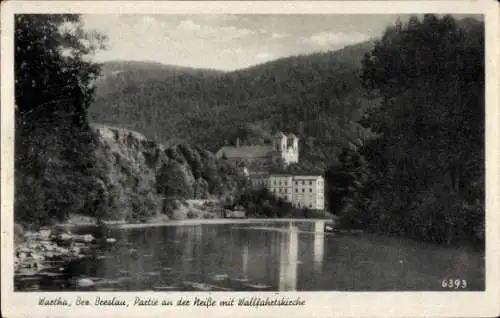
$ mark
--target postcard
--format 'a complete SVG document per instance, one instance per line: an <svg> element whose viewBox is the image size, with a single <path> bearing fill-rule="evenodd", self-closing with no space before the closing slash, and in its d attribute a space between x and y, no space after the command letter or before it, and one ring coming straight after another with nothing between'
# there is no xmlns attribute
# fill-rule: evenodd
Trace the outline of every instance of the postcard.
<svg viewBox="0 0 500 318"><path fill-rule="evenodd" d="M5 317L148 317L152 316L325 317L482 317L499 315L499 149L499 11L496 1L153 1L8 1L2 4L2 75L1 142L2 312Z"/></svg>

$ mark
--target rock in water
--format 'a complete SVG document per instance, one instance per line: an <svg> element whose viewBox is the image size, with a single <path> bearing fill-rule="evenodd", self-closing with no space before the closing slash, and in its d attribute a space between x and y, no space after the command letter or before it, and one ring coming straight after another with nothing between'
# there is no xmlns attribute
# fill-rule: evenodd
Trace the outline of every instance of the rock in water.
<svg viewBox="0 0 500 318"><path fill-rule="evenodd" d="M245 286L250 288L252 289L259 290L268 289L272 287L273 286L265 284L259 283L255 283L257 284L245 284Z"/></svg>
<svg viewBox="0 0 500 318"><path fill-rule="evenodd" d="M69 234L65 233L61 233L57 238L57 242L60 244L69 244L73 238L73 236Z"/></svg>
<svg viewBox="0 0 500 318"><path fill-rule="evenodd" d="M77 281L76 283L78 287L89 287L95 285L95 283L90 279L86 278L82 278L78 280Z"/></svg>
<svg viewBox="0 0 500 318"><path fill-rule="evenodd" d="M155 286L154 285L153 290L158 291L172 291L180 289L180 287L176 286Z"/></svg>
<svg viewBox="0 0 500 318"><path fill-rule="evenodd" d="M43 255L34 252L32 253L31 254L31 258L38 261L46 259L42 256Z"/></svg>
<svg viewBox="0 0 500 318"><path fill-rule="evenodd" d="M52 233L50 229L43 229L41 230L40 231L40 239L45 240L51 239L50 238L50 237Z"/></svg>
<svg viewBox="0 0 500 318"><path fill-rule="evenodd" d="M90 234L84 234L86 235L79 236L76 241L80 242L89 243L93 242L96 239Z"/></svg>
<svg viewBox="0 0 500 318"><path fill-rule="evenodd" d="M212 276L212 280L217 281L222 281L228 279L228 275L226 274L217 274Z"/></svg>
<svg viewBox="0 0 500 318"><path fill-rule="evenodd" d="M107 238L106 239L106 243L110 243L111 244L116 242L116 239L111 237Z"/></svg>

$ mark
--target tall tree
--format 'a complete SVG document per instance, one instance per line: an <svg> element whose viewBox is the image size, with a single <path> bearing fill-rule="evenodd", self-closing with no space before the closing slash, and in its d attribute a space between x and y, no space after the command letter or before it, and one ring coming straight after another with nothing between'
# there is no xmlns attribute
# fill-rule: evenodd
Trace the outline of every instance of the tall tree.
<svg viewBox="0 0 500 318"><path fill-rule="evenodd" d="M64 218L70 210L78 210L86 199L82 198L81 190L87 186L83 180L89 175L93 160L92 153L92 137L88 128L86 112L93 98L93 81L99 73L99 65L93 62L90 58L96 49L103 48L105 37L97 33L85 31L80 16L68 14L20 14L15 16L14 52L16 121L15 159L16 179L16 219L40 224L51 218Z"/></svg>
<svg viewBox="0 0 500 318"><path fill-rule="evenodd" d="M372 174L376 172L383 181L371 193L372 202L391 221L389 226L399 227L398 231L413 232L420 228L441 228L438 237L447 237L449 242L457 231L458 220L467 204L484 202L484 197L467 195L483 180L484 170L484 24L472 19L457 21L450 16L439 17L429 14L420 19L414 16L406 23L399 22L388 28L373 50L364 57L362 79L365 87L382 98L382 106L370 110L360 122L378 134L379 138L371 142L362 150L370 163ZM424 214L434 209L437 214L433 216ZM470 226L465 220L461 227ZM426 204L433 201L433 208ZM411 233L418 236L423 233Z"/></svg>
<svg viewBox="0 0 500 318"><path fill-rule="evenodd" d="M99 74L99 65L91 61L89 57L99 48L104 48L104 36L96 32L88 32L83 27L83 23L79 15L65 14L17 14L15 18L15 89L16 115L20 116L25 121L35 121L39 118L57 117L58 113L65 112L74 115L76 122L84 123L87 109L93 98L93 81Z"/></svg>
<svg viewBox="0 0 500 318"><path fill-rule="evenodd" d="M16 158L20 164L23 158L29 161L37 161L31 156L43 157L43 149L36 153L32 148L38 144L38 148L44 148L36 138L41 132L53 132L61 138L67 137L69 145L74 133L68 130L86 129L87 119L87 110L92 100L94 91L93 82L98 75L101 67L90 59L96 50L104 48L105 36L95 32L85 31L80 15L62 14L20 14L15 16L15 71L16 135Z"/></svg>

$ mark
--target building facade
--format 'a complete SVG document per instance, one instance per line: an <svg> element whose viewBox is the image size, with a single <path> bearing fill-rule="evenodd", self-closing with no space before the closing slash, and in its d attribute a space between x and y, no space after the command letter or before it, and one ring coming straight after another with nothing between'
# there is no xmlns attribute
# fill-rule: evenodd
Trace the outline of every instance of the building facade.
<svg viewBox="0 0 500 318"><path fill-rule="evenodd" d="M259 174L251 174L250 179L254 188L264 187L276 196L290 202L294 207L301 208L305 208L317 210L324 210L325 206L325 189L323 176L317 175L298 175L270 174L261 173Z"/></svg>
<svg viewBox="0 0 500 318"><path fill-rule="evenodd" d="M238 164L244 164L251 165L257 163L264 165L272 163L281 158L287 166L292 163L297 163L299 159L299 141L298 137L292 134L285 135L284 133L280 132L273 136L270 145L240 145L238 140L235 146L224 146L216 152L216 157L226 159Z"/></svg>

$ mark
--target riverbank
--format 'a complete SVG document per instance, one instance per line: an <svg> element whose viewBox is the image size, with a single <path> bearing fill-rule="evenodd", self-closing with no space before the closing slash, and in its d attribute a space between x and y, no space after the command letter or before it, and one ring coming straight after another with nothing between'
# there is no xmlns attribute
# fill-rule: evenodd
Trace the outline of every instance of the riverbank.
<svg viewBox="0 0 500 318"><path fill-rule="evenodd" d="M186 199L175 203L176 207L172 212L170 217L164 214L160 214L143 218L132 222L124 220L104 220L98 221L97 218L78 214L71 214L65 222L57 223L55 226L70 229L68 228L83 226L94 226L101 225L112 226L128 224L142 224L146 225L151 224L166 223L189 220L196 221L211 219L218 219L223 218L224 212L226 211L218 200L208 200Z"/></svg>
<svg viewBox="0 0 500 318"><path fill-rule="evenodd" d="M69 230L57 225L50 227L42 228L36 231L26 231L22 230L20 225L16 225L16 240L14 250L14 276L28 278L36 275L49 276L53 277L61 274L64 269L63 266L73 260L81 259L92 253L92 251L102 244L113 244L116 240L113 238L97 238L90 234L84 234L78 235L73 233Z"/></svg>
<svg viewBox="0 0 500 318"><path fill-rule="evenodd" d="M111 225L112 227L123 228L139 228L150 227L173 226L189 226L201 224L237 224L268 223L280 223L280 224L300 221L301 222L309 222L313 223L319 221L325 222L326 225L332 225L335 223L331 220L321 219L312 219L290 218L282 218L278 219L268 218L256 218L234 219L227 219L221 218L217 219L197 219L177 220L173 220L166 222L159 222L137 223L119 223Z"/></svg>

